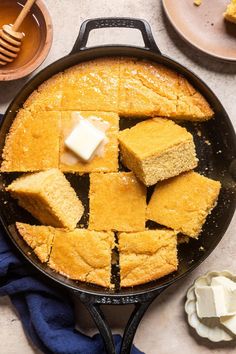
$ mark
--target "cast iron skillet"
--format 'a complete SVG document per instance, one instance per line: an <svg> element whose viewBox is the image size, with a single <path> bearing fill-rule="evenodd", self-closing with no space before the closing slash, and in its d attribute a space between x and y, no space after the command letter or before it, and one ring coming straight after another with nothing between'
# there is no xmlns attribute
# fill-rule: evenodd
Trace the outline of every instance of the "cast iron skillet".
<svg viewBox="0 0 236 354"><path fill-rule="evenodd" d="M3 190L3 186L15 178L17 174L1 174L0 179L1 190L0 202L1 208L0 212L1 220L7 234L27 260L31 262L36 268L54 284L57 283L77 295L86 306L91 314L104 340L107 353L114 354L115 352L111 331L100 308L100 304L136 304L124 332L121 354L128 354L139 322L150 304L164 289L193 270L212 252L223 236L234 213L236 201L236 185L235 181L236 175L236 139L234 131L228 116L218 99L205 83L189 70L173 60L161 54L153 38L150 27L147 22L138 19L124 18L101 18L86 21L82 24L78 38L70 54L48 66L27 83L10 105L4 117L0 130L0 154L2 151L6 135L14 119L17 109L22 106L27 97L44 81L53 75L71 66L87 60L106 56L131 56L149 60L163 64L185 76L205 97L211 105L215 113L215 118L207 122L199 124L187 123L183 124L194 134L195 142L199 159L198 171L210 177L221 181L222 187L217 207L213 211L205 223L201 237L197 240L192 240L187 244L179 245L179 264L178 271L159 280L143 285L132 288L111 290L88 284L72 281L54 272L45 265L41 264L34 255L29 253L30 249L18 235L14 225L16 221L36 223L37 221L24 211L18 207L16 202ZM117 27L134 28L140 30L145 44L144 48L129 46L114 45L86 48L88 37L91 30L106 27ZM86 195L89 186L87 177L81 177L82 193L77 191L88 209L88 201ZM67 175L75 189L78 184L78 176ZM121 118L121 129L133 123ZM86 217L83 222L87 222Z"/></svg>

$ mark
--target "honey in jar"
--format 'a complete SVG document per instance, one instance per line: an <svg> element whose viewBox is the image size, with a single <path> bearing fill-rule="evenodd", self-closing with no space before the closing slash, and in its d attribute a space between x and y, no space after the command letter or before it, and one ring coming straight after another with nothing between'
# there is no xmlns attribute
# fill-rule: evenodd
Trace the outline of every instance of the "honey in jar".
<svg viewBox="0 0 236 354"><path fill-rule="evenodd" d="M32 60L40 49L42 33L39 22L34 14L31 9L18 30L18 31L23 33L24 37L22 41L21 48L17 58L13 62L8 64L4 66L0 66L0 71L8 70L10 69L14 70L22 66ZM24 6L24 2L12 0L0 0L0 28L6 24L13 24L19 14Z"/></svg>

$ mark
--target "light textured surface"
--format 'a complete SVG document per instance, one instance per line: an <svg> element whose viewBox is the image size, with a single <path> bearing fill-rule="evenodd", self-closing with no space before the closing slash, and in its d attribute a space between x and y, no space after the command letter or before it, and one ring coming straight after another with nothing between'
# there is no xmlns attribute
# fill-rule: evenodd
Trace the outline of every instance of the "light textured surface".
<svg viewBox="0 0 236 354"><path fill-rule="evenodd" d="M235 99L236 65L223 63L211 59L193 49L179 38L171 28L162 12L160 0L99 0L45 0L53 18L54 26L54 40L52 49L43 66L67 54L71 49L82 21L88 18L103 16L129 16L143 18L149 21L152 27L155 38L162 52L190 68L202 78L214 91L222 102L236 127L236 103ZM236 218L235 216L223 239L216 249L202 265L189 276L164 292L151 306L140 325L135 338L135 344L147 354L190 354L208 354L212 353L226 354L235 352L235 344L231 343L214 344L200 338L190 328L187 323L183 308L186 291L196 277L210 270L217 270L228 269L236 273ZM6 298L0 298L0 353L6 354L25 354L40 353L30 345L25 337L20 323L14 311ZM91 34L89 43L103 44L112 42L141 44L141 37L136 30L110 29L106 30L100 30ZM107 306L105 311L116 334L124 325L132 307L115 307ZM8 104L23 85L26 79L8 83L0 83L0 111L4 112ZM77 303L78 324L80 328L89 333L94 333L94 325L80 303Z"/></svg>

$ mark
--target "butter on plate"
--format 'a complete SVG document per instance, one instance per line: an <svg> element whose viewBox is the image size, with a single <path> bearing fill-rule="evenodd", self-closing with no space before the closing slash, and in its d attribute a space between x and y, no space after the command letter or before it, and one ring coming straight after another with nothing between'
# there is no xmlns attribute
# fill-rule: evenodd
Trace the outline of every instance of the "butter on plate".
<svg viewBox="0 0 236 354"><path fill-rule="evenodd" d="M218 317L222 325L229 329L232 333L236 334L236 283L230 279L223 276L217 276L212 278L210 285L199 285L195 287L196 301L197 314L199 318L203 318Z"/></svg>
<svg viewBox="0 0 236 354"><path fill-rule="evenodd" d="M79 122L75 127L65 141L65 145L84 161L89 161L93 156L100 145L104 140L106 136L104 132L98 129L91 123L87 120L81 118Z"/></svg>

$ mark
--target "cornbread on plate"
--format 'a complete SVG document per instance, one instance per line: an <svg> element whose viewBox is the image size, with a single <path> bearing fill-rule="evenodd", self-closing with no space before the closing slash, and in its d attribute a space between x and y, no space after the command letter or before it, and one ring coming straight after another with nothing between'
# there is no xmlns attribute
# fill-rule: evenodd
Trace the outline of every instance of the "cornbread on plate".
<svg viewBox="0 0 236 354"><path fill-rule="evenodd" d="M233 23L236 23L236 0L231 0L231 1L228 5L224 14L224 18L229 21Z"/></svg>
<svg viewBox="0 0 236 354"><path fill-rule="evenodd" d="M50 254L55 234L55 230L53 227L47 226L36 226L23 223L17 222L16 227L18 231L26 243L32 248L34 252L40 260L43 263L48 261L49 259Z"/></svg>
<svg viewBox="0 0 236 354"><path fill-rule="evenodd" d="M119 58L102 58L79 64L65 71L63 75L63 95L61 105L62 110L89 111L94 110L106 112L118 112L118 98L119 76Z"/></svg>
<svg viewBox="0 0 236 354"><path fill-rule="evenodd" d="M133 286L151 281L162 277L176 270L178 265L177 252L177 236L175 232L171 230L151 230L134 233L120 233L118 237L119 242L120 262L120 283L121 287Z"/></svg>
<svg viewBox="0 0 236 354"><path fill-rule="evenodd" d="M35 217L44 224L56 227L61 227L70 229L74 229L82 216L84 211L84 207L70 184L61 171L57 169L51 169L49 170L25 175L18 178L5 189L10 192L12 196L18 200L19 205L26 209L28 211Z"/></svg>
<svg viewBox="0 0 236 354"><path fill-rule="evenodd" d="M61 111L61 103L63 91L63 73L60 73L53 76L40 85L27 99L24 104L24 108L33 112L38 113L42 111Z"/></svg>
<svg viewBox="0 0 236 354"><path fill-rule="evenodd" d="M92 283L106 287L112 287L111 282L111 256L114 245L114 234L111 232L102 232L90 231L86 229L76 229L69 232L57 229L55 235L49 262L49 267L71 279Z"/></svg>
<svg viewBox="0 0 236 354"><path fill-rule="evenodd" d="M205 98L192 87L189 82L177 73L159 64L131 58L121 59L120 68L119 108L120 115L130 117L146 117L161 116L196 121L203 121L209 119L213 116L213 112Z"/></svg>
<svg viewBox="0 0 236 354"><path fill-rule="evenodd" d="M154 184L161 180L166 179L192 169L196 167L197 163L195 148L192 135L185 129L176 124L172 121L161 118L156 118L144 121L129 129L125 129L119 133L119 139L122 161L127 167L133 171L136 175L145 185L149 186Z"/></svg>
<svg viewBox="0 0 236 354"><path fill-rule="evenodd" d="M92 173L90 176L90 189L89 194L90 204L89 229L94 230L98 230L135 231L140 231L145 229L146 194L146 188L137 180L132 172L121 172L117 173Z"/></svg>
<svg viewBox="0 0 236 354"><path fill-rule="evenodd" d="M1 167L1 172L28 172L58 167L59 155L59 129L61 113L59 112L32 112L22 109L17 115L6 138L5 144L2 157L3 159Z"/></svg>
<svg viewBox="0 0 236 354"><path fill-rule="evenodd" d="M85 112L77 112L65 111L67 112L62 112L60 140L60 170L67 172L73 172L88 173L96 171L97 172L114 172L118 170L118 141L117 139L119 127L119 116L115 113L91 111ZM65 141L73 129L78 123L81 118L88 120L98 128L104 131L106 135L106 140L101 148L99 148L99 155L94 156L90 161L84 162L79 158L65 146Z"/></svg>
<svg viewBox="0 0 236 354"><path fill-rule="evenodd" d="M190 171L168 180L158 183L155 188L154 192L147 208L147 219L152 220L167 227L169 227L190 237L197 238L208 215L215 206L217 201L221 186L220 182L205 177L195 172Z"/></svg>

